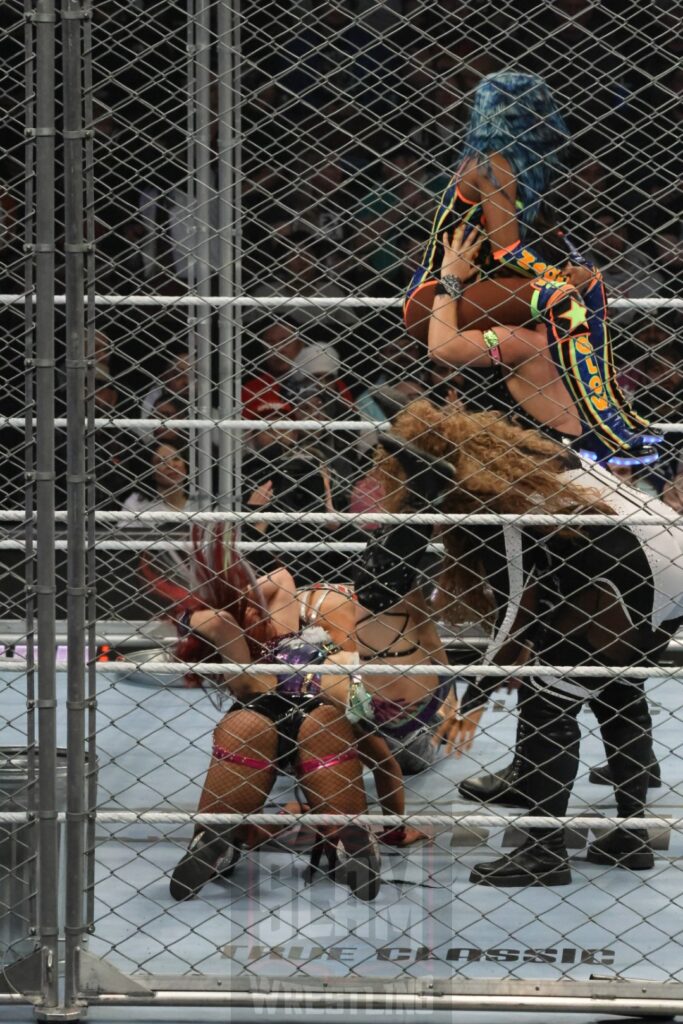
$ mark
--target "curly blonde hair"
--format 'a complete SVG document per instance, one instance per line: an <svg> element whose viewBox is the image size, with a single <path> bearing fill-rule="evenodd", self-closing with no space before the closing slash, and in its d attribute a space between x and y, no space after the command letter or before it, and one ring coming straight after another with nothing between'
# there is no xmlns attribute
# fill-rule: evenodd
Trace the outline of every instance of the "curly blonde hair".
<svg viewBox="0 0 683 1024"><path fill-rule="evenodd" d="M414 443L418 448L447 462L453 471L454 483L440 503L439 510L448 513L613 513L596 492L561 478L566 469L567 449L536 431L518 428L496 412L471 413L447 408L442 411L424 398L412 403L393 420L392 433ZM442 609L446 618L454 623L480 618L490 619L493 612L493 597L486 583L486 572L473 535L465 525L446 528L443 538L447 555L439 586L448 596L448 603ZM415 510L415 499L406 483L406 474L397 459L379 451L377 458L377 472L384 488L386 511ZM580 536L580 527L550 527L538 528L544 534L556 533L576 537Z"/></svg>

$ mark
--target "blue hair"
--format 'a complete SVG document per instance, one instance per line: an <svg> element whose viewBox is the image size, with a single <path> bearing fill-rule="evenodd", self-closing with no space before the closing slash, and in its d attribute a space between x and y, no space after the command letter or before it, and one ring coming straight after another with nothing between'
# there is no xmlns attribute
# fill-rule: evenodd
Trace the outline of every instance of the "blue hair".
<svg viewBox="0 0 683 1024"><path fill-rule="evenodd" d="M498 152L508 160L517 178L517 197L524 206L518 213L523 238L539 217L542 202L553 184L562 165L560 152L568 141L568 130L555 104L549 88L543 79L534 75L503 71L484 77L477 88L461 155L463 160L471 156L480 160Z"/></svg>

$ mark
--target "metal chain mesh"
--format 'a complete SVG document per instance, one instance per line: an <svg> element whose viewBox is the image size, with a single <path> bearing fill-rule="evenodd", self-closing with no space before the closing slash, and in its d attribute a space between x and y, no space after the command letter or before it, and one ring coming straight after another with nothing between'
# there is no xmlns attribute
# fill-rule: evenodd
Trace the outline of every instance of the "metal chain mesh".
<svg viewBox="0 0 683 1024"><path fill-rule="evenodd" d="M595 974L680 982L676 866L681 838L676 619L680 606L681 438L680 35L675 4L388 2L114 2L64 8L80 21L82 55L73 58L57 21L57 132L64 132L61 94L71 59L83 66L83 221L88 363L83 453L88 475L89 684L81 694L88 753L90 831L78 853L86 901L78 910L88 950L125 974L173 979L229 974L232 979L305 979L585 981ZM576 436L575 399L565 365L536 377L537 362L512 356L516 337L547 335L528 318L507 323L496 303L476 306L464 356L403 325L399 307L434 229L457 223L434 214L456 171L466 207L484 203L463 172L463 144L484 77L512 69L544 78L567 125L569 144L545 202L544 252L558 252L557 227L572 239L560 263L596 266L606 286L616 369L602 363L597 378L663 434L656 461L589 477L608 497L569 494L564 455L473 411L529 414L544 429ZM3 679L8 697L2 745L33 748L32 695L32 530L34 447L33 278L36 204L31 127L33 35L21 4L1 6L4 107L1 212L3 346L0 407L5 496L1 528ZM54 415L58 669L64 667L74 584L65 509L77 507L66 480L74 315L69 303L64 189L71 178L66 132L57 150ZM280 635L325 627L345 671L314 667L327 702L275 724L281 705L240 706L292 675L274 644L261 650L265 620ZM540 864L527 860L514 887L487 883L483 866L537 834L539 807L554 826ZM629 870L606 862L614 819L637 817L649 783L648 834L637 833ZM429 401L391 429L442 461L390 459L375 446L402 402ZM0 869L22 880L26 857L3 851L25 842L0 774ZM8 964L37 920L34 909L1 916L0 953ZM197 833L212 867L197 890L179 888L178 864ZM648 574L660 632L653 636L640 592ZM84 974L80 986L91 1001L109 984ZM505 370L491 383L489 349L497 343ZM577 781L561 759L574 749L582 737ZM489 206L480 227L494 249L496 226ZM558 846L557 817L564 823L571 869ZM380 887L374 892L375 836L381 839ZM475 691L491 680L504 684L484 700ZM304 868L318 853L320 870L304 883ZM513 156L529 125L514 128ZM531 175L549 154L536 150ZM514 466L532 474L526 490ZM57 676L58 707L68 693Z"/></svg>

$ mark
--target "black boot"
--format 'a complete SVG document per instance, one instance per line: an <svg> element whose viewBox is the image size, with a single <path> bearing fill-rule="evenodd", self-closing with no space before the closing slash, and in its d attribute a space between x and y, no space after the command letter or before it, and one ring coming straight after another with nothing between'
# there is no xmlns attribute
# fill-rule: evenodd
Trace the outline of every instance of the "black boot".
<svg viewBox="0 0 683 1024"><path fill-rule="evenodd" d="M459 794L465 799L483 803L494 802L504 806L525 808L529 806L529 801L519 787L521 779L520 760L516 757L510 764L497 772L484 774L467 779L460 783L458 790Z"/></svg>
<svg viewBox="0 0 683 1024"><path fill-rule="evenodd" d="M220 833L207 827L202 827L195 834L186 852L174 870L170 884L170 893L175 900L182 901L194 898L206 883L220 874L224 876L228 868L228 860L232 868L239 857L239 850L230 842L229 833Z"/></svg>
<svg viewBox="0 0 683 1024"><path fill-rule="evenodd" d="M642 816L651 779L657 767L652 745L652 722L646 697L643 689L617 679L609 683L591 702L591 708L598 719L607 755L610 779L614 786L617 809L620 817L629 818ZM661 786L661 780L657 771L655 778Z"/></svg>
<svg viewBox="0 0 683 1024"><path fill-rule="evenodd" d="M528 770L523 750L523 746L527 731L520 715L517 728L514 758L510 765L496 772L483 774L467 779L460 783L458 790L460 796L467 800L477 801L482 803L495 802L505 806L526 808L530 804L524 792L524 781Z"/></svg>
<svg viewBox="0 0 683 1024"><path fill-rule="evenodd" d="M632 870L646 870L654 867L654 855L650 844L647 829L617 827L588 846L586 858L588 862L599 864L614 866Z"/></svg>
<svg viewBox="0 0 683 1024"><path fill-rule="evenodd" d="M357 825L346 825L338 832L336 839L319 833L311 851L310 862L304 873L305 880L310 883L314 880L317 874L327 875L340 884L346 884L355 896L364 901L373 901L378 894L381 882L381 855L377 839L371 830ZM327 861L327 868L322 866L323 859Z"/></svg>
<svg viewBox="0 0 683 1024"><path fill-rule="evenodd" d="M592 768L589 775L589 783L602 786L614 786L614 779L608 762L600 766ZM660 788L662 784L661 777L661 768L659 762L655 761L649 765L647 781L648 788Z"/></svg>
<svg viewBox="0 0 683 1024"><path fill-rule="evenodd" d="M335 872L335 880L348 886L351 892L360 900L371 901L375 899L379 891L381 882L381 856L377 838L371 830L357 825L349 825L341 829L337 846L337 860Z"/></svg>
<svg viewBox="0 0 683 1024"><path fill-rule="evenodd" d="M558 886L570 884L572 880L562 829L533 829L525 842L511 853L491 862L475 865L470 875L470 883L502 887L549 886Z"/></svg>

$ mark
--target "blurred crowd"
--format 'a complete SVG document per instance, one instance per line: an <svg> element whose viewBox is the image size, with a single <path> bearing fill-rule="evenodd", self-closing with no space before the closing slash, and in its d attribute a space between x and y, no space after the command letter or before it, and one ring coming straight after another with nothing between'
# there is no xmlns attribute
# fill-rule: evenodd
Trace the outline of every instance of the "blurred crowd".
<svg viewBox="0 0 683 1024"><path fill-rule="evenodd" d="M550 83L571 131L565 172L551 204L581 250L602 269L611 297L680 299L683 264L681 233L681 128L683 122L680 5L670 0L580 0L422 3L418 0L323 2L243 0L240 16L240 159L230 200L241 241L237 286L254 298L318 296L331 300L323 309L272 306L244 310L237 332L240 384L233 387L234 415L259 424L240 433L232 494L220 494L226 476L212 474L213 498L219 503L280 510L375 511L381 498L372 474L373 431L327 426L331 421L382 420L376 393L387 385L441 402L457 400L458 379L434 365L402 332L398 310L334 304L345 295L400 296L430 231L435 201L455 168L473 91L484 74L511 67L539 73ZM93 143L97 290L101 293L181 295L197 287L219 292L222 166L216 47L212 46L209 133L190 147L188 101L196 89L186 57L188 7L179 0L108 0L93 6ZM122 306L98 310L91 384L97 416L128 419L127 427L95 429L97 507L143 510L204 507L195 487L198 429L184 427L182 420L224 408L219 316L211 315L208 341L193 330L193 313L184 307ZM621 384L639 410L655 422L683 423L681 315L663 305L645 310L621 309L612 318ZM8 4L1 8L4 110L0 167L0 237L2 293L20 293L24 286L24 155L23 18ZM19 415L25 407L23 305L3 308L3 371L0 375L0 415ZM682 437L672 432L663 466L638 482L683 511ZM0 441L8 469L8 505L21 506L24 454L16 429L2 427ZM65 410L64 326L57 308L57 415ZM256 523L254 532L291 540L311 535L300 526L275 528ZM317 535L352 540L357 532L333 520ZM209 198L200 211L192 181L201 165ZM210 245L198 263L199 225L209 223ZM57 432L58 460L66 459L63 433ZM64 290L64 270L57 261L57 291ZM301 571L313 577L318 568L310 558ZM64 473L60 473L58 507L64 503ZM220 462L220 448L214 434L210 450Z"/></svg>

